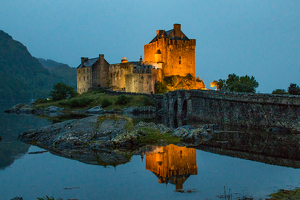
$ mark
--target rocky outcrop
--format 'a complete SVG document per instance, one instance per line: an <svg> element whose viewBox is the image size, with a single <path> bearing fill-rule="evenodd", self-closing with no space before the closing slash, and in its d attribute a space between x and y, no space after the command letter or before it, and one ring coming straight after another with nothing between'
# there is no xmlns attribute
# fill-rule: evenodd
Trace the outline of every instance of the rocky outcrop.
<svg viewBox="0 0 300 200"><path fill-rule="evenodd" d="M7 110L3 112L9 113L22 114L36 114L40 115L42 114L51 115L49 114L59 112L64 110L64 108L62 108L54 106L50 106L44 109L40 108L34 108L30 105L22 103L20 103Z"/></svg>
<svg viewBox="0 0 300 200"><path fill-rule="evenodd" d="M62 111L65 109L63 108L54 106L50 106L44 109L45 112L57 112Z"/></svg>
<svg viewBox="0 0 300 200"><path fill-rule="evenodd" d="M177 137L181 137L184 142L193 143L198 143L211 139L214 132L218 127L218 125L214 124L210 124L212 125L204 125L200 128L196 128L192 126L188 125L183 126L176 129L175 129L173 134L172 135L172 136Z"/></svg>
<svg viewBox="0 0 300 200"><path fill-rule="evenodd" d="M141 146L140 139L147 136L151 132L156 131L162 134L170 133L173 130L160 124L158 124L141 122L134 126L133 127L132 119L126 116L114 115L104 115L96 116L97 115L80 119L75 119L55 124L34 130L30 130L19 135L18 139L28 143L34 144L47 150L54 154L74 159L91 164L114 165L128 162L133 153L130 149L137 149ZM126 147L126 151L122 150Z"/></svg>
<svg viewBox="0 0 300 200"><path fill-rule="evenodd" d="M69 120L61 123L58 123L35 130L30 130L19 135L19 139L27 143L36 143L42 146L58 149L103 149L121 147L130 147L139 146L139 138L147 136L151 132L155 131L164 134L173 132L173 130L161 124L157 125L150 123L140 122L134 128L133 126L131 118L125 116L115 115L104 115L98 116L93 116L80 119Z"/></svg>

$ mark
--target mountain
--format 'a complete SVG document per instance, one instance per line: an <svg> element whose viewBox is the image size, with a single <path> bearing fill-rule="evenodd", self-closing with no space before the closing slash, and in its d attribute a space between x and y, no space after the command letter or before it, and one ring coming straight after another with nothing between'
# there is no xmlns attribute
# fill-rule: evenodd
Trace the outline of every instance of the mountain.
<svg viewBox="0 0 300 200"><path fill-rule="evenodd" d="M75 68L73 68L66 64L60 63L57 62L49 59L46 60L42 58L37 58L40 63L41 63L43 67L47 68L52 75L59 77L61 77L63 82L75 88L77 87L77 69Z"/></svg>
<svg viewBox="0 0 300 200"><path fill-rule="evenodd" d="M38 60L31 55L23 44L17 41L13 40L13 38L2 30L0 30L0 100L21 100L35 98L47 98L51 91L54 84L60 81L64 81L64 78L54 74L40 64Z"/></svg>
<svg viewBox="0 0 300 200"><path fill-rule="evenodd" d="M59 63L50 59L46 59L48 60L41 58L37 58L38 60L42 65L44 67L48 69L49 68L58 66L63 64L64 63Z"/></svg>

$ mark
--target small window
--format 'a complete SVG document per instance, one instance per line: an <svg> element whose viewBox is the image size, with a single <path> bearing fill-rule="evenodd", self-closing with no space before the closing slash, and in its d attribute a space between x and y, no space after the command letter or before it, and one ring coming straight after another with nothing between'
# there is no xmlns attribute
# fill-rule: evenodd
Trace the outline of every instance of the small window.
<svg viewBox="0 0 300 200"><path fill-rule="evenodd" d="M89 80L89 76L87 76L87 80Z"/></svg>
<svg viewBox="0 0 300 200"><path fill-rule="evenodd" d="M179 64L181 64L181 56L179 56Z"/></svg>

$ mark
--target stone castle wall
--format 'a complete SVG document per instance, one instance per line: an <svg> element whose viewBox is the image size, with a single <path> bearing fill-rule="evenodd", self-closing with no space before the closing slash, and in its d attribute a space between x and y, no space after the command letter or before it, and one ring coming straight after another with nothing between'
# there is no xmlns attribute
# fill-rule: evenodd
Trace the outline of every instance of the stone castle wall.
<svg viewBox="0 0 300 200"><path fill-rule="evenodd" d="M196 119L211 122L209 123L227 124L257 128L262 127L280 126L298 130L300 132L300 97L291 95L292 96L282 95L260 94L231 93L212 91L196 91L179 91L169 92L168 94L164 94L164 99L162 102L162 106L167 113L172 114L181 115L186 113L186 116L191 119Z"/></svg>
<svg viewBox="0 0 300 200"><path fill-rule="evenodd" d="M85 67L81 68L77 68L77 89L78 93L80 93L87 92L90 87L92 87L92 68L90 67Z"/></svg>
<svg viewBox="0 0 300 200"><path fill-rule="evenodd" d="M93 68L93 75L95 74L95 76L93 76L93 85L95 87L99 87L97 86L104 87L109 87L110 82L109 75L108 77L110 65L104 58L104 56L105 55L101 54L99 55L99 59Z"/></svg>
<svg viewBox="0 0 300 200"><path fill-rule="evenodd" d="M125 84L126 92L149 93L154 93L154 80L155 82L154 75L151 73L131 73L125 75L125 79L126 83Z"/></svg>
<svg viewBox="0 0 300 200"><path fill-rule="evenodd" d="M112 86L119 89L126 88L125 79L125 75L133 72L133 65L132 67L131 63L117 63L119 64L114 64L110 65L109 69L109 73L108 73L110 81L110 86Z"/></svg>
<svg viewBox="0 0 300 200"><path fill-rule="evenodd" d="M195 77L195 54L196 40L192 39L188 41L178 40L174 40L167 38L161 38L154 42L144 45L144 57L145 61L150 62L163 62L162 72L164 76L168 76L175 75L186 76L188 73ZM162 55L157 56L158 52ZM160 58L162 60L156 60Z"/></svg>

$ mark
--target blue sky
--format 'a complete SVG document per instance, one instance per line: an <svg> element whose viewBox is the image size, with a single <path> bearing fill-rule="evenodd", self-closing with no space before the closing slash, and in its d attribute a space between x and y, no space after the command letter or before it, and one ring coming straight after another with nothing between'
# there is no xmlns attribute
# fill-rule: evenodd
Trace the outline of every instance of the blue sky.
<svg viewBox="0 0 300 200"><path fill-rule="evenodd" d="M290 83L300 83L300 0L294 0L206 0L164 1L154 0L150 1L136 0L113 0L109 1L93 0L84 1L74 0L0 0L0 29L11 35L14 39L19 41L25 45L34 57L49 59L68 64L72 67L77 67L80 62L80 57L96 57L100 54L104 54L106 59L110 63L119 63L124 56L131 60L139 60L140 55L143 55L143 46L152 40L158 29L172 30L174 23L181 23L182 31L191 39L196 39L196 75L202 78L207 86L214 80L226 79L228 74L235 73L240 76L247 75L254 76L260 85L257 91L264 93L269 93L278 88L287 89Z"/></svg>

